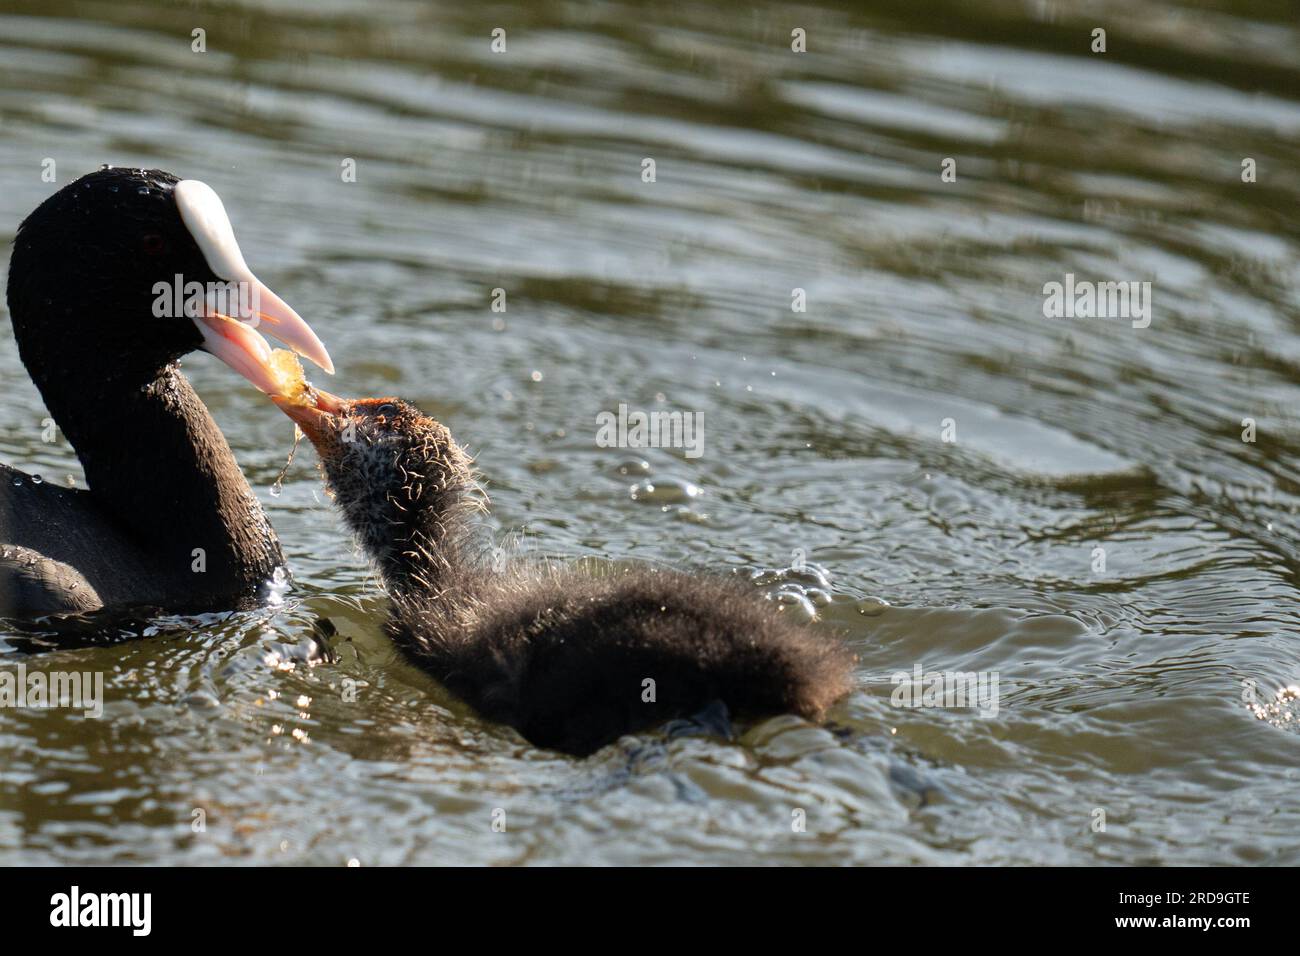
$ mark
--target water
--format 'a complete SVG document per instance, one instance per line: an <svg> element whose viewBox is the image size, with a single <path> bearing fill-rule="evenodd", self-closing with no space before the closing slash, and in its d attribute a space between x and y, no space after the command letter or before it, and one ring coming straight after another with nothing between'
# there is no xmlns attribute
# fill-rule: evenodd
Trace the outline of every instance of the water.
<svg viewBox="0 0 1300 956"><path fill-rule="evenodd" d="M742 573L856 648L862 686L821 729L784 717L749 727L737 742L646 734L581 763L527 747L510 731L482 723L395 655L380 633L385 601L330 510L307 449L271 493L294 437L287 420L217 361L197 354L184 364L273 516L296 580L260 612L155 621L142 639L28 655L31 637L3 631L0 664L104 673L104 719L62 710L0 710L0 863L319 863L1297 863L1300 706L1279 689L1300 681L1298 241L1300 34L1285 4L1242 18L1226 4L951 3L921 14L902 3L821 7L526 3L481 8L366 0L159 8L139 3L5 0L0 26L0 225L4 240L53 186L40 180L42 158L56 159L58 186L103 163L156 166L209 182L223 197L252 268L314 324L337 362L336 392L405 395L449 423L488 477L498 530L535 554L647 560ZM0 457L49 481L85 483L69 447L42 441L43 411L7 335L0 339ZM704 412L704 454L596 447L596 415L619 405ZM1152 281L1152 321L1043 317L1043 285L1070 274L1095 281ZM915 668L996 673L999 712L891 707L892 674ZM1109 53L1088 52L1095 25L1107 26ZM790 52L792 28L807 30L808 54ZM507 29L507 53L490 52L492 27ZM940 181L943 158L956 158L957 181ZM190 51L194 28L206 29L207 53ZM1240 181L1244 157L1256 160L1257 182Z"/></svg>

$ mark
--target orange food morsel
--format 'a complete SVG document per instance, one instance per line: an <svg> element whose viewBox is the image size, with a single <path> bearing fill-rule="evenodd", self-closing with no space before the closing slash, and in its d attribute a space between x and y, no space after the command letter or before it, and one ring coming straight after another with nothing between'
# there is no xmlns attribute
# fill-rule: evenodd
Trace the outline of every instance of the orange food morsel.
<svg viewBox="0 0 1300 956"><path fill-rule="evenodd" d="M311 392L305 378L301 363L294 353L285 349L277 349L272 352L271 364L280 386L280 395L300 405L311 404Z"/></svg>

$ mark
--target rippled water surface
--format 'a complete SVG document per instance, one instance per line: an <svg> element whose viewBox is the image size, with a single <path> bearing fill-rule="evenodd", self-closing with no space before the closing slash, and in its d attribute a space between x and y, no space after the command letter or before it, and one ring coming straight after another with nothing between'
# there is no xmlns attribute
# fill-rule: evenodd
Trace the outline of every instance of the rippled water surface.
<svg viewBox="0 0 1300 956"><path fill-rule="evenodd" d="M1263 3L1245 20L1229 5L1004 3L791 5L360 2L154 4L2 0L0 23L0 239L48 193L101 163L156 166L208 182L223 196L252 268L315 325L338 363L335 391L405 395L447 422L479 458L500 532L535 554L647 560L747 574L769 592L795 593L816 577L793 569L802 553L830 579L819 625L857 650L861 686L822 729L785 717L746 727L736 741L645 734L579 762L529 747L510 731L483 723L396 655L379 632L386 603L327 505L308 449L300 450L278 495L270 490L293 440L287 420L215 359L196 354L184 364L270 510L296 577L280 604L257 613L152 621L144 638L91 647L65 646L50 630L0 630L0 667L103 671L108 699L100 721L65 710L0 710L0 862L577 863L1298 863L1300 711L1280 688L1300 682L1300 315L1296 312L1300 167L1300 33L1289 5ZM52 481L83 480L71 448L41 441L43 410L6 331L0 342L0 458ZM704 455L597 448L596 415L619 405L704 412ZM1069 272L1081 279L1152 282L1152 322L1043 316L1043 286ZM917 668L995 673L998 711L891 707L892 674ZM1095 26L1107 28L1108 53L1089 52ZM490 51L492 28L507 30L507 53ZM790 51L793 28L806 29L808 53ZM191 52L193 28L206 29L207 53ZM41 181L42 159L56 159L57 183Z"/></svg>

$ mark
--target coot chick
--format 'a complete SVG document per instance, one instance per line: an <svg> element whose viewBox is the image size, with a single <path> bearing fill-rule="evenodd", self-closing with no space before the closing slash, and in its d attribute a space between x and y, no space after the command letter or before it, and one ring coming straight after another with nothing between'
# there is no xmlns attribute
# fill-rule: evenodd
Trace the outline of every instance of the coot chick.
<svg viewBox="0 0 1300 956"><path fill-rule="evenodd" d="M534 744L584 757L623 735L696 714L720 701L733 713L755 717L791 712L815 721L851 687L854 658L843 645L793 622L746 587L724 579L645 567L605 577L527 564L494 570L476 532L474 517L484 507L469 459L444 426L397 398L345 400L318 391L314 407L272 398L296 421L318 450L331 489L348 525L374 562L393 602L388 631L406 655L488 719L512 725Z"/></svg>
<svg viewBox="0 0 1300 956"><path fill-rule="evenodd" d="M267 343L253 327L257 323L291 348L332 372L329 355L304 321L248 270L219 197L205 184L157 170L103 168L50 195L20 226L14 244L6 293L18 351L52 417L79 455L90 490L76 490L0 465L0 616L16 617L135 604L186 612L251 606L284 560L277 538L216 423L178 368L178 358L198 348L214 354L266 392L279 388ZM206 292L225 283L243 283L236 315L214 309ZM175 296L163 293L179 281L187 299ZM205 291L188 302L190 283Z"/></svg>

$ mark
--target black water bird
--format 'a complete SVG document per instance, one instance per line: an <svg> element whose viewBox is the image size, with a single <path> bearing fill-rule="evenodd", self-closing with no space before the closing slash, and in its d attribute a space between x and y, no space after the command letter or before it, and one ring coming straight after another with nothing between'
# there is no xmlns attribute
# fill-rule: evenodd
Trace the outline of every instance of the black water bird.
<svg viewBox="0 0 1300 956"><path fill-rule="evenodd" d="M280 388L260 327L330 372L333 366L323 345L303 320L248 270L220 198L206 185L161 171L104 167L50 195L20 226L14 241L7 287L8 311L20 356L55 422L83 464L88 488L77 491L0 464L0 616L18 617L137 604L185 612L235 608L253 604L284 561L276 536L216 423L178 368L178 359L197 348L213 353L268 394ZM214 299L223 289L238 289L239 296Z"/></svg>
<svg viewBox="0 0 1300 956"><path fill-rule="evenodd" d="M606 575L517 561L502 569L485 553L475 516L484 506L469 458L444 427L399 398L346 400L318 391L310 404L272 398L303 430L319 452L329 486L347 524L375 564L393 602L387 631L408 657L489 719L513 726L535 745L586 756L621 736L724 705L732 714L757 717L791 712L816 721L851 688L854 657L841 642L794 622L747 586L725 578L642 567Z"/></svg>

